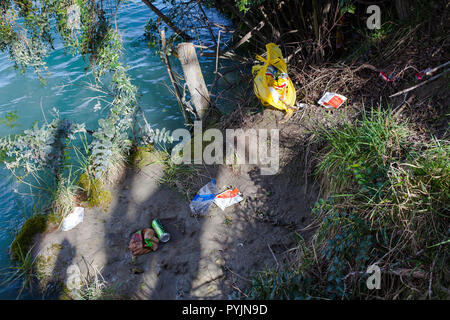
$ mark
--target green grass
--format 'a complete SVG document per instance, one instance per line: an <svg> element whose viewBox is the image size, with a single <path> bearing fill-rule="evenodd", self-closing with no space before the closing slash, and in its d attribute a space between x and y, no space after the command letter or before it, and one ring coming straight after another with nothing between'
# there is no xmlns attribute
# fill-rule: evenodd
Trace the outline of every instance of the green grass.
<svg viewBox="0 0 450 320"><path fill-rule="evenodd" d="M265 300L282 299L306 299L302 294L304 290L302 287L308 282L303 279L301 274L295 270L284 270L280 272L274 269L265 269L267 270L255 274L252 279L252 285L247 295L251 299Z"/></svg>
<svg viewBox="0 0 450 320"><path fill-rule="evenodd" d="M14 260L10 266L0 271L0 275L5 279L0 285L2 287L12 286L15 282L21 281L21 285L16 299L19 299L22 293L26 288L31 289L33 284L33 280L35 279L34 268L36 258L33 257L32 251L33 247L31 247L26 251L22 249L18 242L14 255Z"/></svg>
<svg viewBox="0 0 450 320"><path fill-rule="evenodd" d="M40 214L36 214L28 219L24 224L16 236L14 240L11 245L11 255L14 260L19 260L23 258L23 254L29 251L32 246L34 238L36 235L45 231L47 224L47 216Z"/></svg>
<svg viewBox="0 0 450 320"><path fill-rule="evenodd" d="M58 179L56 188L52 192L52 214L48 217L51 218L49 222L59 225L66 216L71 213L76 205L75 200L75 195L82 189L78 186L74 182L69 175L68 179L64 178Z"/></svg>
<svg viewBox="0 0 450 320"><path fill-rule="evenodd" d="M171 156L171 153L162 146L161 145L161 150L157 150L153 145L148 145L150 146L137 147L130 157L129 162L136 167L141 169L152 164L159 164L163 166L164 175L157 181L174 189L184 196L189 202L201 186L199 183L200 179L198 179L199 171L195 165L179 163L174 162Z"/></svg>
<svg viewBox="0 0 450 320"><path fill-rule="evenodd" d="M79 179L79 184L82 189L87 193L89 207L97 207L102 208L106 211L109 207L112 200L112 196L110 191L106 190L103 184L100 180L88 175L87 173L83 173Z"/></svg>
<svg viewBox="0 0 450 320"><path fill-rule="evenodd" d="M345 122L342 126L320 127L316 130L315 134L318 140L324 142L326 146L322 153L319 165L317 166L316 173L327 178L326 187L332 192L339 192L351 185L362 185L370 182L375 184L380 177L386 174L389 168L389 160L401 155L411 133L406 124L400 124L396 123L389 111L373 110L369 113L363 112L361 119L354 122Z"/></svg>
<svg viewBox="0 0 450 320"><path fill-rule="evenodd" d="M314 135L314 142L322 146L315 174L321 182L324 199L317 202L313 212L318 229L308 244L299 245L295 262L279 271L270 270L256 275L249 295L253 298L272 299L294 298L307 299L421 299L425 298L448 299L448 289L446 285L450 279L448 267L448 255L450 215L450 143L445 140L422 140L406 123L397 121L388 110L374 109L367 113L363 112L359 120L348 121L343 124L335 123L328 127L318 127ZM366 285L367 267L375 263L382 269L382 285L380 290L369 290Z"/></svg>
<svg viewBox="0 0 450 320"><path fill-rule="evenodd" d="M191 201L194 196L201 186L200 184L199 173L200 172L195 165L191 164L176 164L172 159L168 153L162 162L164 165L164 175L160 178L159 183L164 184L178 191L187 201Z"/></svg>
<svg viewBox="0 0 450 320"><path fill-rule="evenodd" d="M433 270L435 283L434 292L439 292L441 281L448 278L448 270L434 268L446 258L446 254L429 248L434 244L446 245L448 240L450 180L449 141L439 141L435 139L428 141L414 139L415 133L406 123L396 121L389 111L373 110L369 113L363 113L360 120L329 128L319 128L317 135L327 146L322 151L322 155L316 173L323 178L323 187L333 194L332 201L321 205L317 216L322 220L319 232L322 236L317 243L319 248L325 255L324 263L328 266L326 275L330 276L339 266L346 265L352 267L341 270L340 279L351 273L362 272L371 263L377 262L386 268L394 266L399 269L418 270L426 274ZM387 298L391 296L410 297L421 297L428 292L428 285L421 284L411 277L404 279L408 286L403 286L397 277L389 275L391 282L397 284L376 293ZM343 297L359 297L373 293L361 291L360 282L347 283ZM350 254L353 248L359 249L366 236L367 242L361 255ZM346 230L350 225L356 226L352 231ZM361 259L368 261L360 268ZM332 230L326 227L331 223L335 226ZM336 249L344 253L340 259ZM354 233L352 243L345 243L348 239L352 239ZM357 225L352 221L359 221ZM330 263L330 256L334 257Z"/></svg>
<svg viewBox="0 0 450 320"><path fill-rule="evenodd" d="M28 219L26 221L17 234L11 245L11 257L12 261L10 266L0 271L0 275L5 279L0 285L1 286L10 286L19 281L21 281L21 286L17 298L21 296L23 290L27 288L31 289L35 276L34 269L36 257L33 257L32 251L34 246L34 239L37 234L42 233L46 230L48 220L52 218L52 215L35 214L35 215Z"/></svg>

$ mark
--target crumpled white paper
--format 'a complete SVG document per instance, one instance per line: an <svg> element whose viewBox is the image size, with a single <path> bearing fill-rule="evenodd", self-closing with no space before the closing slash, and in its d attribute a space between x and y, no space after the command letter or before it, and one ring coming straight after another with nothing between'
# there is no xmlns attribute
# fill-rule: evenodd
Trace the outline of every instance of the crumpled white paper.
<svg viewBox="0 0 450 320"><path fill-rule="evenodd" d="M67 231L72 229L82 222L84 217L84 208L82 207L75 207L74 211L65 217L63 221L61 229L64 231Z"/></svg>

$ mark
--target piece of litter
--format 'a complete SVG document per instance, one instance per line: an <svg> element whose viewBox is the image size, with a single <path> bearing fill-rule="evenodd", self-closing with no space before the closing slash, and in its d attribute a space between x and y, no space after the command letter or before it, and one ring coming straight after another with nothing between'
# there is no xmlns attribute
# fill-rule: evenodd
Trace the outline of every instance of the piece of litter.
<svg viewBox="0 0 450 320"><path fill-rule="evenodd" d="M220 208L224 210L228 207L239 202L243 200L243 198L241 192L236 188L232 189L230 189L223 192L219 194L215 195L214 203Z"/></svg>
<svg viewBox="0 0 450 320"><path fill-rule="evenodd" d="M393 82L397 80L397 78L395 76L395 72L393 73L387 74L384 72L380 72L379 75L384 81L389 82Z"/></svg>
<svg viewBox="0 0 450 320"><path fill-rule="evenodd" d="M213 178L208 184L201 188L194 198L190 204L191 211L195 214L205 215L210 207L211 204L214 203L220 208L224 210L228 207L239 202L243 200L242 193L236 188L227 190L218 194L217 193L217 189L216 182Z"/></svg>
<svg viewBox="0 0 450 320"><path fill-rule="evenodd" d="M431 68L426 68L428 69L423 70L416 74L416 78L417 80L421 80L426 76L430 76L431 74Z"/></svg>
<svg viewBox="0 0 450 320"><path fill-rule="evenodd" d="M256 59L264 63L263 65L256 65L252 67L252 73L254 77L254 92L264 106L271 106L287 112L295 105L296 97L296 91L291 79L288 75L287 66L279 46L273 43L266 44L267 54L267 59L257 55ZM292 114L291 110L288 114Z"/></svg>
<svg viewBox="0 0 450 320"><path fill-rule="evenodd" d="M152 222L152 226L159 240L163 242L166 242L170 240L170 234L165 231L165 229L162 224L158 219L154 219Z"/></svg>
<svg viewBox="0 0 450 320"><path fill-rule="evenodd" d="M432 76L437 70L446 66L450 64L450 61L447 61L447 62L438 66L434 68L429 67L421 71L415 75L416 79L418 80L422 80L427 76Z"/></svg>
<svg viewBox="0 0 450 320"><path fill-rule="evenodd" d="M84 217L84 208L82 207L75 207L74 211L65 217L63 221L61 229L64 231L68 231L72 229L82 222Z"/></svg>
<svg viewBox="0 0 450 320"><path fill-rule="evenodd" d="M318 101L318 103L326 108L328 108L332 107L336 109L344 103L347 99L346 97L335 93L327 92L326 92L322 98Z"/></svg>
<svg viewBox="0 0 450 320"><path fill-rule="evenodd" d="M211 204L214 202L217 191L216 181L213 178L211 181L200 189L192 201L191 200L190 207L191 211L195 214L206 215L207 212Z"/></svg>
<svg viewBox="0 0 450 320"><path fill-rule="evenodd" d="M154 230L150 228L144 228L133 233L130 240L128 249L129 248L133 256L136 256L148 253L154 251L158 250L159 241Z"/></svg>

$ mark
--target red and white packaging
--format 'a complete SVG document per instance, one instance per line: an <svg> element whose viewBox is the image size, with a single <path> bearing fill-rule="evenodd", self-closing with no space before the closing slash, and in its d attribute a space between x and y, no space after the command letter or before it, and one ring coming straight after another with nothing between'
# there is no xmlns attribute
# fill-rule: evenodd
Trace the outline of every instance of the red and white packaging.
<svg viewBox="0 0 450 320"><path fill-rule="evenodd" d="M428 69L423 70L416 74L416 79L418 80L422 80L426 77L424 76L430 76L431 74L431 68L426 68Z"/></svg>
<svg viewBox="0 0 450 320"><path fill-rule="evenodd" d="M243 200L243 198L241 192L236 188L232 189L230 189L223 192L215 195L214 203L223 210L226 208Z"/></svg>
<svg viewBox="0 0 450 320"><path fill-rule="evenodd" d="M335 93L327 92L326 92L322 98L317 103L326 108L330 108L332 107L336 109L344 103L347 99L346 97Z"/></svg>

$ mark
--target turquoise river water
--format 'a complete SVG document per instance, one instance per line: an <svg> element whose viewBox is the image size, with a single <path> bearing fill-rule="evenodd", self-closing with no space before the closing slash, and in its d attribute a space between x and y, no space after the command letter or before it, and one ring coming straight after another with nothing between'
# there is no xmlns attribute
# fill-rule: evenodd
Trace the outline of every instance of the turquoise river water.
<svg viewBox="0 0 450 320"><path fill-rule="evenodd" d="M93 99L97 94L85 86L84 82L93 80L85 70L87 64L81 56L66 55L61 43L56 42L55 49L46 60L50 73L46 86L41 85L36 75L30 69L23 75L13 68L13 64L9 59L8 55L0 53L0 119L10 112L16 112L18 116L17 126L13 128L0 124L0 136L18 133L30 127L33 122L37 121L42 124L45 116L51 118L51 110L56 107L61 117L81 123L85 121L87 129L96 129L98 119L104 116L106 111L93 111L98 99ZM129 67L129 73L132 78L132 83L138 87L140 96L139 101L150 124L155 128L173 129L183 127L183 118L175 98L164 84L170 85L166 67L152 49L148 48L143 36L145 24L153 14L140 0L132 0L123 5L119 11L117 23L124 42L124 50L122 59ZM32 212L32 201L28 195L13 192L17 187L17 183L7 170L0 166L0 269L9 267L11 263L8 256L8 250L16 232ZM207 84L212 84L215 67L215 58L199 58ZM0 299L16 299L20 283L0 286ZM228 25L228 21L211 8L207 13L209 20ZM24 292L20 298L41 298ZM172 64L181 74L181 68L175 59ZM209 35L205 33L205 40Z"/></svg>

